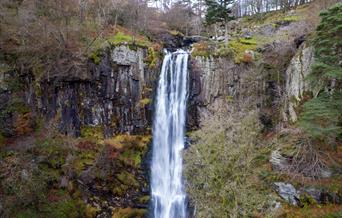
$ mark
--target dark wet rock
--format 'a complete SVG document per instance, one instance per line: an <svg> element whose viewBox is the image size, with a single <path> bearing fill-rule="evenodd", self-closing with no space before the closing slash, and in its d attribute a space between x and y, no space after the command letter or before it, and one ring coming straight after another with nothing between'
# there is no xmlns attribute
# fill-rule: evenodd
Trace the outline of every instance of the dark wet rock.
<svg viewBox="0 0 342 218"><path fill-rule="evenodd" d="M199 42L203 40L204 40L208 39L202 36L188 36L184 38L183 42L183 46L187 47L194 43Z"/></svg>
<svg viewBox="0 0 342 218"><path fill-rule="evenodd" d="M302 36L296 38L295 41L296 47L299 48L306 40L306 35L302 35Z"/></svg>
<svg viewBox="0 0 342 218"><path fill-rule="evenodd" d="M10 137L14 135L15 134L14 123L14 114L9 111L8 110L9 104L9 100L11 97L10 93L6 92L2 92L4 93L0 93L0 111L1 115L0 120L0 126L1 134L6 137Z"/></svg>
<svg viewBox="0 0 342 218"><path fill-rule="evenodd" d="M170 51L174 51L180 48L184 47L184 37L182 34L178 33L171 33L167 31L166 31L163 33L159 34L158 38L159 38L162 43L163 41L164 48Z"/></svg>
<svg viewBox="0 0 342 218"><path fill-rule="evenodd" d="M276 187L276 190L280 197L281 197L287 202L292 205L297 206L299 203L300 196L298 192L292 184L287 183L277 182L278 183L274 183Z"/></svg>
<svg viewBox="0 0 342 218"><path fill-rule="evenodd" d="M305 188L301 189L301 201L311 203L312 200L310 199L314 199L318 204L330 204L328 203L337 204L342 204L342 195L337 192L336 193L331 191L326 190L322 188L310 187Z"/></svg>
<svg viewBox="0 0 342 218"><path fill-rule="evenodd" d="M184 141L185 139L185 146L184 144L185 148L186 149L190 148L190 146L191 146L193 142L191 138L189 137L185 137Z"/></svg>
<svg viewBox="0 0 342 218"><path fill-rule="evenodd" d="M120 46L106 49L101 56L101 62L97 65L90 61L86 69L82 74L70 72L62 75L58 73L37 81L29 71L22 76L21 86L24 87L20 93L23 103L27 105L35 115L43 115L45 122L53 121L62 134L79 137L83 127L96 127L100 129L106 137L121 133L144 133L151 124L152 105L150 103L154 93L153 88L159 72L158 67L154 69L150 69L144 61L148 54L147 49L139 48L131 48L127 46ZM7 115L0 117L0 125L1 133L6 137L15 135L13 124L14 122L14 114L7 111L7 105L12 96L11 91L0 91L0 113Z"/></svg>

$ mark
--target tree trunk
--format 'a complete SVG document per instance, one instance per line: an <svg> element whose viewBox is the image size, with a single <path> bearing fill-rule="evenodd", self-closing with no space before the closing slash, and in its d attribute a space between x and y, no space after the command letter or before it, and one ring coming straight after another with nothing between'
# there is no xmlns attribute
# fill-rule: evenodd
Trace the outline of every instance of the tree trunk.
<svg viewBox="0 0 342 218"><path fill-rule="evenodd" d="M216 41L218 37L217 27L217 25L215 22L214 26L215 38Z"/></svg>
<svg viewBox="0 0 342 218"><path fill-rule="evenodd" d="M225 25L225 45L228 45L228 23L226 20Z"/></svg>

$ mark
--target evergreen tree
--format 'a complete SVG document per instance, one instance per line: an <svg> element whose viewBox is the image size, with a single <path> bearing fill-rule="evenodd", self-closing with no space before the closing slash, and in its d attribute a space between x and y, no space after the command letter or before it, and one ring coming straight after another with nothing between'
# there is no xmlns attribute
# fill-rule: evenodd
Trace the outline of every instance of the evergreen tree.
<svg viewBox="0 0 342 218"><path fill-rule="evenodd" d="M225 41L228 42L228 27L227 25L229 21L234 19L231 8L234 2L234 0L205 0L205 3L207 7L206 22L209 25L214 24L219 22L225 24Z"/></svg>
<svg viewBox="0 0 342 218"><path fill-rule="evenodd" d="M320 14L321 18L321 22L317 29L317 32L314 40L315 52L315 62L308 78L314 89L318 90L318 95L304 104L304 109L300 121L300 125L314 138L323 140L340 138L342 133L341 123L342 121L342 59L342 4L337 4L337 5Z"/></svg>

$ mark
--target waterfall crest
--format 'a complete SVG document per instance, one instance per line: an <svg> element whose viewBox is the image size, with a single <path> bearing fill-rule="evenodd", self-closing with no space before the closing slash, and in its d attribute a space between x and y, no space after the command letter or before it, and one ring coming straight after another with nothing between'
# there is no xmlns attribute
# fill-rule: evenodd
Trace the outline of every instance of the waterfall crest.
<svg viewBox="0 0 342 218"><path fill-rule="evenodd" d="M186 106L188 94L187 92L188 68L188 53L182 50L176 52L167 54L164 59L157 91L153 129L153 153L151 169L151 184L152 198L153 214L155 218L186 218L186 196L183 185L182 176L182 151L184 147L185 122L186 118Z"/></svg>

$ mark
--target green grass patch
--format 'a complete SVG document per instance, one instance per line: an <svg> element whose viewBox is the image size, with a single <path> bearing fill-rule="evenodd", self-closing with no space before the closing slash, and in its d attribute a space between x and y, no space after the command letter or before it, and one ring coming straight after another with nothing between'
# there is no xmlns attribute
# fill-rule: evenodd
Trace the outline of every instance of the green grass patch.
<svg viewBox="0 0 342 218"><path fill-rule="evenodd" d="M257 47L257 44L255 39L236 39L238 40L233 40L229 42L229 48L233 51L234 59L235 63L241 63L241 62L243 59L246 52L247 51L256 51Z"/></svg>
<svg viewBox="0 0 342 218"><path fill-rule="evenodd" d="M104 138L103 131L103 127L99 126L82 126L81 129L81 137L91 140L102 141Z"/></svg>
<svg viewBox="0 0 342 218"><path fill-rule="evenodd" d="M139 35L135 36L131 34L125 33L121 31L120 31L113 35L108 37L100 38L97 39L93 42L92 43L90 51L89 57L94 63L98 65L101 61L102 53L105 48L109 46L116 47L114 46L124 45L128 45L131 50L135 50L139 47L144 48L148 48L152 47L152 44L147 37ZM150 61L150 66L152 67L156 65L156 54L148 54L153 56L152 57Z"/></svg>
<svg viewBox="0 0 342 218"><path fill-rule="evenodd" d="M158 58L160 55L153 47L149 47L148 49L148 53L147 56L144 61L145 61L145 62L148 66L148 67L152 69L156 68L157 64Z"/></svg>
<svg viewBox="0 0 342 218"><path fill-rule="evenodd" d="M134 175L126 171L125 171L121 172L121 173L117 175L117 179L123 184L129 186L133 188L135 188L139 187L139 183L136 179Z"/></svg>
<svg viewBox="0 0 342 218"><path fill-rule="evenodd" d="M291 15L293 16L287 16L282 20L289 22L296 22L300 20L300 17L295 15Z"/></svg>
<svg viewBox="0 0 342 218"><path fill-rule="evenodd" d="M118 32L116 35L109 38L106 40L113 46L115 46L123 44L135 45L141 47L147 48L147 47L151 46L151 42L146 38L141 36L137 37L136 37L132 35L128 35L122 32Z"/></svg>
<svg viewBox="0 0 342 218"><path fill-rule="evenodd" d="M250 45L257 45L257 42L255 38L245 39L247 38L243 38L239 39L239 42L243 44Z"/></svg>
<svg viewBox="0 0 342 218"><path fill-rule="evenodd" d="M84 203L81 199L77 200L71 199L65 199L60 201L48 204L45 204L42 209L42 214L45 214L52 218L72 218L83 217L86 207Z"/></svg>

